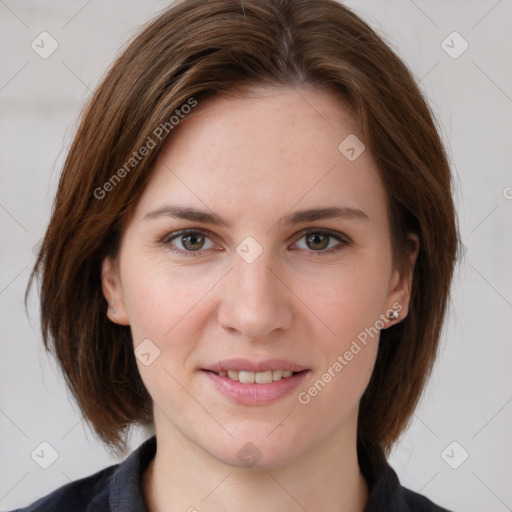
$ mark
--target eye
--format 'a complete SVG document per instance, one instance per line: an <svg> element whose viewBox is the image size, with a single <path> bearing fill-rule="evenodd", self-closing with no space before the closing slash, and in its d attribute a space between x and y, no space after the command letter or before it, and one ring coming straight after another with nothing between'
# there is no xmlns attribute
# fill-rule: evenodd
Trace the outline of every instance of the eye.
<svg viewBox="0 0 512 512"><path fill-rule="evenodd" d="M194 230L183 230L183 231L172 233L163 239L162 243L169 246L174 252L185 254L188 256L195 256L197 255L192 253L198 253L204 250L215 248L215 245L205 232Z"/></svg>
<svg viewBox="0 0 512 512"><path fill-rule="evenodd" d="M342 249L342 248L351 244L351 242L340 234L334 233L328 231L312 229L310 228L304 232L299 240L295 245L296 248L309 250L309 252L316 252L322 254L335 252ZM300 241L304 239L304 243Z"/></svg>

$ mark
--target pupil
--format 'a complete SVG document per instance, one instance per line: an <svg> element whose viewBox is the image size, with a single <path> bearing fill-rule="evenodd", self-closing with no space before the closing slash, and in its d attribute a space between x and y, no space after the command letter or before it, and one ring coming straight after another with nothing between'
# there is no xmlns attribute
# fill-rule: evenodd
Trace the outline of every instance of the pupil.
<svg viewBox="0 0 512 512"><path fill-rule="evenodd" d="M188 234L190 235L184 235L182 238L182 242L184 247L189 250L199 250L201 247L204 241L204 236L202 235L197 236L193 234L192 235Z"/></svg>
<svg viewBox="0 0 512 512"><path fill-rule="evenodd" d="M327 247L328 245L328 241L329 237L325 235L317 233L318 234L313 234L308 236L307 239L308 247L310 242L314 244L320 244L315 247L311 247L309 248L316 249L323 249Z"/></svg>

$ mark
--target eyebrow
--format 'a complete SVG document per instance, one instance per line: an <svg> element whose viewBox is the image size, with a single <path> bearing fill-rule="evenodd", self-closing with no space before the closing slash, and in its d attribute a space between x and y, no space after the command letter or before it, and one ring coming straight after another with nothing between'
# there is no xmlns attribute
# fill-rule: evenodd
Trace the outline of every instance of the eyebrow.
<svg viewBox="0 0 512 512"><path fill-rule="evenodd" d="M279 219L275 225L293 225L320 220L330 219L365 220L369 220L367 215L360 209L349 207L330 206L328 207L314 208L301 210L290 213ZM144 221L162 217L168 217L208 224L223 226L229 229L233 222L225 219L213 212L204 211L195 208L172 205L163 205L146 213L143 218Z"/></svg>

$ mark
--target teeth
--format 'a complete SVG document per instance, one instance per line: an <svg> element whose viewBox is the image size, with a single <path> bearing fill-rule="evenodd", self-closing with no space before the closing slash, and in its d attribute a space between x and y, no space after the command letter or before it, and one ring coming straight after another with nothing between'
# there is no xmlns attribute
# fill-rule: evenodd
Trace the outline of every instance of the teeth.
<svg viewBox="0 0 512 512"><path fill-rule="evenodd" d="M255 381L255 374L254 372L246 371L239 371L238 380L243 383L254 383Z"/></svg>
<svg viewBox="0 0 512 512"><path fill-rule="evenodd" d="M263 384L272 382L273 380L273 371L266 371L264 372L258 372L254 374L255 382L259 384Z"/></svg>
<svg viewBox="0 0 512 512"><path fill-rule="evenodd" d="M237 371L233 371L231 370L227 372L228 377L232 380L239 381L239 372Z"/></svg>
<svg viewBox="0 0 512 512"><path fill-rule="evenodd" d="M249 383L266 384L286 378L290 377L293 373L291 370L271 370L260 372L242 371L230 370L228 371L221 371L217 374L222 377L226 376L232 380L244 383Z"/></svg>

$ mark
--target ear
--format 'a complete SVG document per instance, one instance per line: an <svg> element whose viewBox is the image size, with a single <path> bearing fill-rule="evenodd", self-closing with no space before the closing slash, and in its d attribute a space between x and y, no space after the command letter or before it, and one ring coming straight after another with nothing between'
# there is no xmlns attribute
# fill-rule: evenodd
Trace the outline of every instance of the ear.
<svg viewBox="0 0 512 512"><path fill-rule="evenodd" d="M386 303L387 309L385 315L389 321L385 327L389 327L401 321L408 316L409 306L413 277L414 269L420 246L419 237L412 233L408 235L407 245L408 257L408 265L405 270L395 269L391 278L388 297ZM393 315L393 311L398 312L398 316L394 319Z"/></svg>
<svg viewBox="0 0 512 512"><path fill-rule="evenodd" d="M116 263L112 259L111 257L106 257L102 263L101 275L102 289L103 294L109 306L107 312L108 318L113 322L120 325L129 325L129 320L125 305L123 292Z"/></svg>

